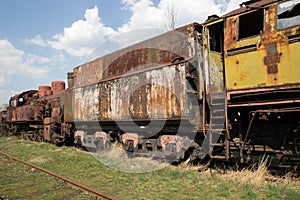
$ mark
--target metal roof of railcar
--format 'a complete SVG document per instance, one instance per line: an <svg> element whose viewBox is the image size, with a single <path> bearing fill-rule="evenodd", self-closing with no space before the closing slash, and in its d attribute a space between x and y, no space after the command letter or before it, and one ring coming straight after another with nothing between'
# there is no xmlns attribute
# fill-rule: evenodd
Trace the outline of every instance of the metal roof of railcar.
<svg viewBox="0 0 300 200"><path fill-rule="evenodd" d="M252 9L256 9L273 3L283 1L287 1L285 0L261 0L257 1L247 1L239 5L241 6L240 8L230 12L222 16L224 18L235 15L243 13L248 11Z"/></svg>
<svg viewBox="0 0 300 200"><path fill-rule="evenodd" d="M96 60L100 59L104 59L104 58L114 54L117 54L125 50L129 50L137 46L155 39L161 37L165 35L167 35L171 32L177 31L178 32L184 32L189 27L194 27L196 31L199 28L197 27L201 27L201 24L200 24L196 22L192 22L192 23L187 24L183 26L176 28L173 30L168 31L160 34L138 42L124 47L113 51L109 53L98 57L88 61L87 62L73 68L78 68L88 63L91 63L95 61Z"/></svg>
<svg viewBox="0 0 300 200"><path fill-rule="evenodd" d="M253 9L257 9L273 3L278 2L283 2L288 0L249 0L251 1L246 1L240 4L240 8L239 8L228 13L220 17L216 15L212 15L208 17L208 19L202 24L207 24L223 18L225 18L236 15L241 14L245 12L247 12Z"/></svg>
<svg viewBox="0 0 300 200"><path fill-rule="evenodd" d="M31 94L29 93L34 94L38 92L37 90L29 90L27 91L26 91L16 94L15 95L10 97L10 99L18 99L19 97L24 95L25 94Z"/></svg>

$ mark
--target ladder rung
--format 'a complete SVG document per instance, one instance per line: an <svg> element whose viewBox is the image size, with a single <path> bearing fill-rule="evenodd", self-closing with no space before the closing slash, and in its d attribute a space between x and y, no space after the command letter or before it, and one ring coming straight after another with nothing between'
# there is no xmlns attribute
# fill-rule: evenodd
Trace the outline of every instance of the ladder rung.
<svg viewBox="0 0 300 200"><path fill-rule="evenodd" d="M226 145L223 143L215 143L210 145L215 146L222 147Z"/></svg>
<svg viewBox="0 0 300 200"><path fill-rule="evenodd" d="M225 156L215 155L213 156L209 156L213 159L226 159L226 157Z"/></svg>

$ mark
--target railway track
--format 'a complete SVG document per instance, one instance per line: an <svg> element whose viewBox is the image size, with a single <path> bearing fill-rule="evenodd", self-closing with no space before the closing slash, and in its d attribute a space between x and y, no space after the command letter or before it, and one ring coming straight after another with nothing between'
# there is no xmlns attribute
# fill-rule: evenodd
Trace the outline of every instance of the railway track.
<svg viewBox="0 0 300 200"><path fill-rule="evenodd" d="M70 199L106 199L115 200L116 198L111 196L95 190L79 183L75 182L64 177L47 170L26 162L20 159L11 156L0 151L0 200L5 199L55 199L59 200Z"/></svg>

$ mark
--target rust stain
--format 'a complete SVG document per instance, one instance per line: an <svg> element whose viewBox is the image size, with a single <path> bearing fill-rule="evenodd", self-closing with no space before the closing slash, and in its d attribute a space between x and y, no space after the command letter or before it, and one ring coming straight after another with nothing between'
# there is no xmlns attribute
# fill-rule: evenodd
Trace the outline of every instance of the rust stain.
<svg viewBox="0 0 300 200"><path fill-rule="evenodd" d="M140 70L145 70L166 64L170 64L177 59L189 59L195 57L195 31L199 29L200 24L193 23L150 39L120 50L96 59L73 69L73 76L74 86L76 87L99 82L104 79L111 79L129 73Z"/></svg>
<svg viewBox="0 0 300 200"><path fill-rule="evenodd" d="M107 76L105 77L110 77L124 74L128 72L132 72L133 70L137 70L148 69L152 67L157 65L170 63L177 58L181 56L168 50L164 50L152 48L142 48L140 49L136 49L128 52L122 55L109 64L107 68L103 73Z"/></svg>
<svg viewBox="0 0 300 200"><path fill-rule="evenodd" d="M135 149L138 144L138 134L134 133L126 133L122 135L122 140L123 144L126 144L128 140L129 141L133 141L133 146Z"/></svg>
<svg viewBox="0 0 300 200"><path fill-rule="evenodd" d="M164 135L160 137L160 142L162 146L162 147L164 150L168 150L167 147L169 145L175 145L176 149L176 153L179 153L183 147L183 138L179 136L173 135Z"/></svg>
<svg viewBox="0 0 300 200"><path fill-rule="evenodd" d="M118 79L112 80L75 89L74 96L75 107L74 108L74 120L109 120L132 119L146 119L155 118L166 119L183 117L187 117L189 111L185 108L187 104L186 95L186 87L185 70L186 66L182 64L177 64L166 67L135 74Z"/></svg>
<svg viewBox="0 0 300 200"><path fill-rule="evenodd" d="M280 59L281 55L278 52L277 47L277 43L275 42L270 43L265 45L267 54L268 55L264 57L264 63L267 67L267 73L270 74L277 74L278 72L278 64L280 63Z"/></svg>
<svg viewBox="0 0 300 200"><path fill-rule="evenodd" d="M232 17L233 18L228 18L226 21L225 33L224 38L224 44L226 48L227 49L231 49L235 48L237 41L237 35L235 31L236 29L236 18Z"/></svg>

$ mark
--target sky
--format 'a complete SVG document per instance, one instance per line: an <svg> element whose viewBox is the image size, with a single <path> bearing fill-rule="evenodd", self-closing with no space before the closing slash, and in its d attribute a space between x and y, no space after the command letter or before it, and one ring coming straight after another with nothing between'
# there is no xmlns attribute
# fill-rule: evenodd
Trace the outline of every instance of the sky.
<svg viewBox="0 0 300 200"><path fill-rule="evenodd" d="M172 4L176 15L175 28L194 22L203 23L208 16L214 14L221 15L238 7L242 0L50 0L0 0L0 107L9 101L10 97L23 91L33 89L37 90L38 86L51 85L52 80L61 80L66 81L67 73L87 61L118 49L146 39L160 33L167 31L167 10ZM102 50L96 53L95 48ZM112 41L114 45L110 45Z"/></svg>

